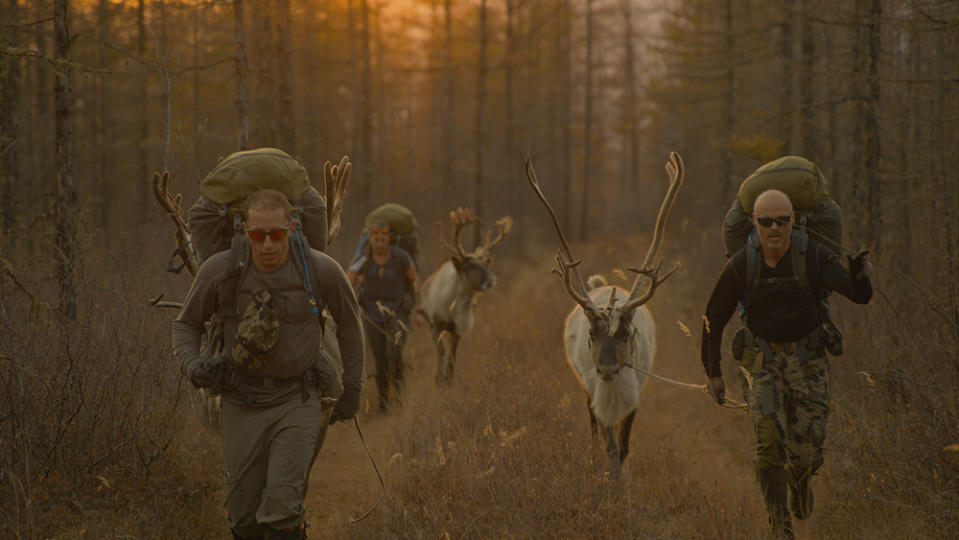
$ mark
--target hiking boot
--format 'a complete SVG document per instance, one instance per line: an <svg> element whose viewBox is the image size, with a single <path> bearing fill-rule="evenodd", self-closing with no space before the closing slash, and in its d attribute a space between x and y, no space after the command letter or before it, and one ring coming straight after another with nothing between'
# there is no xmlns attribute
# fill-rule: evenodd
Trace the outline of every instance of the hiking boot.
<svg viewBox="0 0 959 540"><path fill-rule="evenodd" d="M785 469L780 467L758 469L759 480L766 504L769 517L769 521L772 528L772 537L776 540L793 540L795 537L789 512L787 508L786 477Z"/></svg>
<svg viewBox="0 0 959 540"><path fill-rule="evenodd" d="M810 470L805 468L793 468L789 484L790 492L790 509L793 515L798 519L803 520L809 517L813 511L814 505L813 493L810 486L811 474Z"/></svg>

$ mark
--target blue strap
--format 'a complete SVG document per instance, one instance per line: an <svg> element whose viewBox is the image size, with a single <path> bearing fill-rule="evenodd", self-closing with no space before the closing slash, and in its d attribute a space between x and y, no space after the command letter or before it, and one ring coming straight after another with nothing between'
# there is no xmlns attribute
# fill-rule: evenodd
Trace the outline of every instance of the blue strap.
<svg viewBox="0 0 959 540"><path fill-rule="evenodd" d="M313 293L309 270L309 266L304 245L305 241L301 232L299 222L297 222L293 232L293 239L300 256L303 273L305 291L309 294L309 301L311 305L311 312L319 316L319 311L318 304Z"/></svg>

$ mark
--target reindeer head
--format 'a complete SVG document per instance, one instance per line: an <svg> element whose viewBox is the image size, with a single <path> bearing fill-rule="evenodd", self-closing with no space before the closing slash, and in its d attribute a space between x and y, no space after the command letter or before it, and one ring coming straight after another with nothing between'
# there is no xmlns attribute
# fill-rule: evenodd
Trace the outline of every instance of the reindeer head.
<svg viewBox="0 0 959 540"><path fill-rule="evenodd" d="M677 153L672 152L666 166L670 179L670 184L658 215L652 243L640 268L628 268L637 275L628 294L622 289L606 285L602 278L591 278L592 293L588 292L577 267L581 261L573 259L568 243L551 206L540 188L530 159L526 157L526 170L528 179L550 215L560 240L562 248L556 256L556 266L552 271L561 277L568 293L579 305L589 323L589 349L592 360L600 377L607 382L615 379L621 369L630 362L638 330L633 327L633 318L636 309L651 299L657 287L672 275L678 267L678 263L668 272L661 274L663 262L662 258L654 267L653 262L660 248L665 222L675 197L685 178L683 160ZM648 284L640 295L642 281Z"/></svg>
<svg viewBox="0 0 959 540"><path fill-rule="evenodd" d="M442 243L452 252L451 261L465 287L472 291L487 291L495 285L496 277L489 269L493 259L491 253L493 248L499 244L511 231L513 223L511 216L505 216L496 222L498 233L496 238L492 239L492 231L487 231L485 244L476 247L472 252L468 252L463 248L460 238L462 231L467 224L482 222L481 218L471 216L468 209L458 208L450 213L450 220L453 227L453 241L452 245L441 239Z"/></svg>

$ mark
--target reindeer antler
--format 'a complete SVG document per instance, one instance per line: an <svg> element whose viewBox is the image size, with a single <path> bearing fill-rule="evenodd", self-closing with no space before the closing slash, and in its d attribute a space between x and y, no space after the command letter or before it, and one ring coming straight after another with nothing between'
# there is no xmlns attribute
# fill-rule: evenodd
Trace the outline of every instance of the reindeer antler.
<svg viewBox="0 0 959 540"><path fill-rule="evenodd" d="M472 216L468 208L457 207L457 209L451 211L449 215L450 221L453 227L454 245L449 244L441 235L440 241L446 248L462 257L466 257L466 253L461 243L460 235L465 226L474 223L482 221L481 218Z"/></svg>
<svg viewBox="0 0 959 540"><path fill-rule="evenodd" d="M338 165L332 165L330 161L324 162L324 185L327 208L328 238L327 245L331 244L341 231L342 221L341 216L345 199L348 192L347 188L352 165L348 156L344 155Z"/></svg>
<svg viewBox="0 0 959 540"><path fill-rule="evenodd" d="M627 311L645 303L652 297L655 289L673 274L680 267L678 262L668 273L661 277L659 273L662 267L663 261L659 261L655 268L651 266L660 248L667 217L678 192L685 179L685 170L683 161L680 155L672 151L665 167L670 178L670 184L659 211L652 241L641 268L630 268L630 270L638 273L623 307L622 311ZM650 286L642 297L636 297L639 289L639 284L643 275L651 280Z"/></svg>
<svg viewBox="0 0 959 540"><path fill-rule="evenodd" d="M159 204L167 213L177 229L174 233L178 248L176 255L182 262L182 267L187 268L191 275L196 275L197 264L191 250L182 248L188 245L192 237L190 226L184 218L182 206L182 194L173 195L168 191L171 178L169 171L164 171L162 175L158 172L154 174L152 182L152 191Z"/></svg>
<svg viewBox="0 0 959 540"><path fill-rule="evenodd" d="M493 240L491 240L492 235L492 231L487 231L484 250L488 253L495 247L511 232L514 222L511 216L508 215L496 221L496 225L498 229L498 236Z"/></svg>
<svg viewBox="0 0 959 540"><path fill-rule="evenodd" d="M556 255L557 267L552 270L561 277L567 290L574 300L581 305L586 313L592 317L599 313L599 309L588 296L587 289L578 268L581 261L573 258L569 244L562 230L555 212L539 186L538 180L530 157L526 155L524 159L526 174L529 182L549 214L561 243L561 251ZM571 269L575 272L579 286L578 292L572 283ZM563 256L565 251L565 261Z"/></svg>
<svg viewBox="0 0 959 540"><path fill-rule="evenodd" d="M558 275L562 280L567 291L574 300L580 305L590 318L595 318L599 312L598 308L592 300L587 295L576 290L572 285L571 274L570 270L576 270L578 275L578 265L582 262L581 260L571 261L565 261L561 253L557 253L555 257L556 267L553 268L552 272Z"/></svg>

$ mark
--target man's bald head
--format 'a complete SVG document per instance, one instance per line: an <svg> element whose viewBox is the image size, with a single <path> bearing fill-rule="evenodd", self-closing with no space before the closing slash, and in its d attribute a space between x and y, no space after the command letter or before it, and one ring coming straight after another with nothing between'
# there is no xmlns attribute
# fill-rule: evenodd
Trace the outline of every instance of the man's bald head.
<svg viewBox="0 0 959 540"><path fill-rule="evenodd" d="M757 216L775 216L787 214L792 214L793 208L790 198L784 192L775 189L771 189L764 192L757 197L754 203L754 214Z"/></svg>
<svg viewBox="0 0 959 540"><path fill-rule="evenodd" d="M759 234L760 242L764 249L782 254L790 246L790 238L794 215L792 203L788 196L782 191L771 189L764 192L755 200L752 219Z"/></svg>

